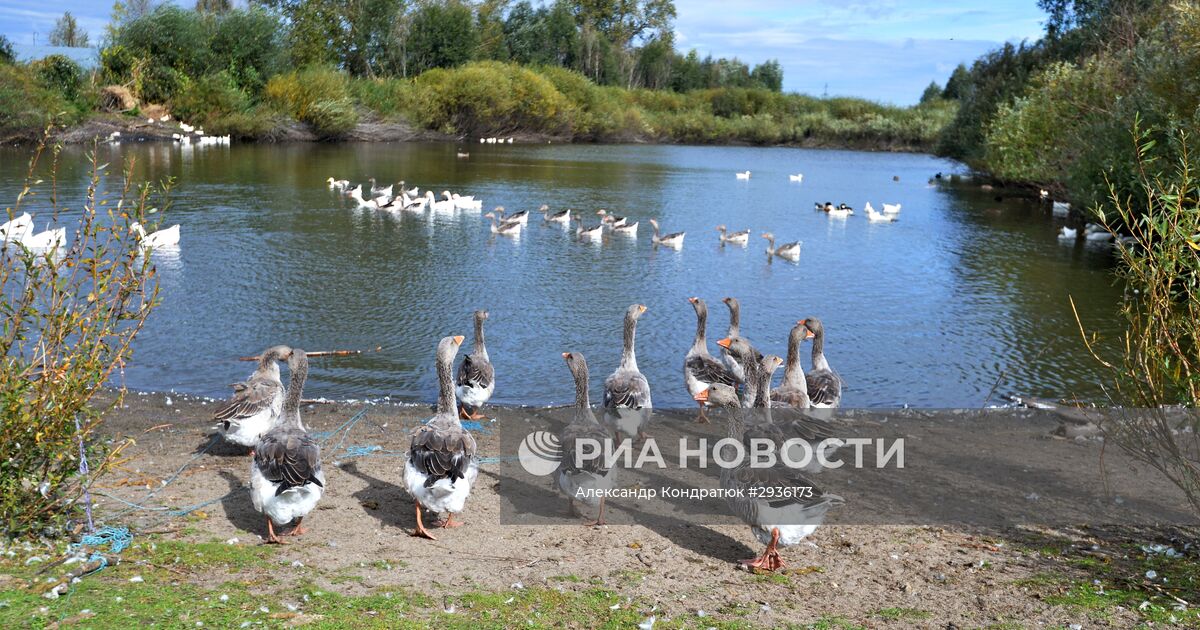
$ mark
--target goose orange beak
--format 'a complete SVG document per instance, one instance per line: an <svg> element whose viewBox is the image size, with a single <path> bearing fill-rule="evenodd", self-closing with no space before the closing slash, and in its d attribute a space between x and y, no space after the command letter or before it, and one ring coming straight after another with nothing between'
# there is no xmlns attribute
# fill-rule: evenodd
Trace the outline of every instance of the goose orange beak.
<svg viewBox="0 0 1200 630"><path fill-rule="evenodd" d="M723 348L729 349L731 343L731 339L727 337L717 341L717 344Z"/></svg>
<svg viewBox="0 0 1200 630"><path fill-rule="evenodd" d="M569 352L563 352L561 356L565 359L569 358L570 354Z"/></svg>
<svg viewBox="0 0 1200 630"><path fill-rule="evenodd" d="M461 335L457 335L453 337L455 341L456 344L461 345L465 337Z"/></svg>
<svg viewBox="0 0 1200 630"><path fill-rule="evenodd" d="M698 402L706 403L709 398L709 389L706 389L696 394L693 398Z"/></svg>
<svg viewBox="0 0 1200 630"><path fill-rule="evenodd" d="M647 311L647 307L643 305L639 305L639 309L640 313L644 313Z"/></svg>
<svg viewBox="0 0 1200 630"><path fill-rule="evenodd" d="M815 334L810 330L809 329L806 333L805 339L811 339L815 338Z"/></svg>
<svg viewBox="0 0 1200 630"><path fill-rule="evenodd" d="M699 299L698 297L690 297L689 296L688 301L693 304L697 303Z"/></svg>

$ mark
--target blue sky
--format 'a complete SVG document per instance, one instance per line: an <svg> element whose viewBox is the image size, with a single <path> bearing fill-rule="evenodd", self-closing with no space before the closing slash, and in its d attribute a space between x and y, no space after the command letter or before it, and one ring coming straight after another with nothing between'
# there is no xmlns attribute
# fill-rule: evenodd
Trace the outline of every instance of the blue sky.
<svg viewBox="0 0 1200 630"><path fill-rule="evenodd" d="M727 57L736 56L750 63L777 57L785 69L785 90L813 94L848 95L901 104L914 103L930 80L944 81L956 64L969 61L1007 41L1034 40L1041 34L1043 17L1034 0L871 0L768 0L746 1L714 0L677 0L676 46ZM43 43L56 18L65 10L71 11L96 42L102 35L112 7L112 0L0 0L0 32L19 43Z"/></svg>

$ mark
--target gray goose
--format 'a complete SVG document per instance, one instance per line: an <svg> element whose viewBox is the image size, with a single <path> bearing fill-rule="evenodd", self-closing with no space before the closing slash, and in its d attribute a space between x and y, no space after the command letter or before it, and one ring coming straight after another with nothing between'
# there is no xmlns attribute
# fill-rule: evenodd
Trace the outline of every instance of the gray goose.
<svg viewBox="0 0 1200 630"><path fill-rule="evenodd" d="M465 355L459 367L456 378L456 391L459 402L459 414L461 418L477 420L486 418L479 410L490 398L495 388L494 370L489 358L485 344L483 328L484 322L490 316L486 310L477 310L474 314L474 347L472 353Z"/></svg>
<svg viewBox="0 0 1200 630"><path fill-rule="evenodd" d="M735 388L740 383L735 375L723 364L710 355L707 347L706 336L707 310L705 302L700 297L692 297L688 300L693 306L697 319L697 327L693 345L685 356L684 367L685 384L689 393L693 398L716 383L727 385ZM704 411L706 406L704 402L698 401L700 407L699 422L708 422Z"/></svg>
<svg viewBox="0 0 1200 630"><path fill-rule="evenodd" d="M618 367L604 382L604 422L620 438L622 434L626 436L636 436L640 439L646 438L645 427L649 420L652 404L649 384L646 378L638 369L635 350L636 323L646 309L645 305L635 304L628 307L624 318L622 359Z"/></svg>
<svg viewBox="0 0 1200 630"><path fill-rule="evenodd" d="M509 236L515 236L519 235L523 226L520 222L506 222L497 223L497 219L494 213L490 212L483 215L483 218L490 219L490 225L491 233Z"/></svg>
<svg viewBox="0 0 1200 630"><path fill-rule="evenodd" d="M740 337L740 305L737 299L732 297L727 297L722 300L727 305L730 314L730 318L726 336L730 339ZM725 361L730 370L740 382L745 383L746 381L744 367L739 363L738 359L723 346L722 349L722 354Z"/></svg>
<svg viewBox="0 0 1200 630"><path fill-rule="evenodd" d="M751 459L747 457L735 468L722 468L720 478L721 488L726 491L727 503L735 515L747 523L758 540L767 546L762 555L739 563L748 568L774 571L784 566L777 547L796 545L817 529L829 509L844 503L842 497L823 492L799 470L786 466L781 457L773 467L751 467ZM777 442L778 438L771 419L769 366L755 360L752 354L742 354L743 359L760 395L755 398L758 411L741 410L730 414L729 437L741 441L766 438ZM747 426L746 416L754 413L763 414L762 424ZM769 363L778 364L778 357L764 359ZM754 349L745 343L744 348Z"/></svg>
<svg viewBox="0 0 1200 630"><path fill-rule="evenodd" d="M453 515L462 512L479 470L474 437L462 427L457 414L452 371L455 356L464 338L460 336L444 337L437 346L436 366L439 388L436 415L413 431L404 472L405 487L415 501L416 525L413 536L436 540L423 525L422 507L437 513L448 513L447 519L433 524L444 528L458 527L464 523L453 521Z"/></svg>
<svg viewBox="0 0 1200 630"><path fill-rule="evenodd" d="M719 231L720 244L731 243L745 246L748 242L750 231L749 229L736 232L728 232L726 225L720 225L715 228Z"/></svg>
<svg viewBox="0 0 1200 630"><path fill-rule="evenodd" d="M654 231L651 242L655 245L661 245L678 249L682 247L686 232L677 232L664 235L660 235L660 227L656 219L649 219Z"/></svg>
<svg viewBox="0 0 1200 630"><path fill-rule="evenodd" d="M799 346L804 340L813 338L813 333L800 321L794 326L789 335L786 364L781 386L772 392L771 398L773 402L797 409L806 409L810 407L807 383L799 355Z"/></svg>
<svg viewBox="0 0 1200 630"><path fill-rule="evenodd" d="M255 372L244 382L233 384L234 395L214 411L213 419L218 422L217 429L226 441L243 446L253 448L262 434L271 429L281 412L284 396L284 392L277 361L286 360L292 351L288 346L278 345L267 349L260 355Z"/></svg>
<svg viewBox="0 0 1200 630"><path fill-rule="evenodd" d="M741 405L741 401L735 388L721 383L714 383L704 390L694 395L692 398L702 405L707 407L724 408L739 408Z"/></svg>
<svg viewBox="0 0 1200 630"><path fill-rule="evenodd" d="M580 461L577 457L576 443L581 440L590 440L602 446L611 435L597 420L591 409L588 392L589 382L588 368L584 356L579 353L562 353L573 376L576 394L573 420L559 434L562 457L555 474L559 488L568 498L569 510L573 515L577 514L576 501L598 508L598 518L591 524L604 525L605 495L594 491L613 488L617 468L604 468L603 456Z"/></svg>
<svg viewBox="0 0 1200 630"><path fill-rule="evenodd" d="M305 533L302 523L303 518L313 510L323 494L326 480L322 470L319 445L302 424L299 411L301 397L308 370L307 356L302 349L292 349L286 357L289 366L290 380L281 416L275 425L263 435L255 449L251 467L251 497L254 508L265 516L268 534L266 543L283 544L275 532L275 524L282 526L294 521L295 525L288 535L297 536Z"/></svg>
<svg viewBox="0 0 1200 630"><path fill-rule="evenodd" d="M832 370L824 354L824 346L825 334L822 322L814 316L800 321L813 334L812 361L812 369L806 376L806 383L811 405L815 408L835 408L839 406L842 393L842 381Z"/></svg>
<svg viewBox="0 0 1200 630"><path fill-rule="evenodd" d="M544 222L552 222L556 223L569 224L571 217L571 211L569 208L553 213L550 212L550 207L544 203L538 210L544 215Z"/></svg>
<svg viewBox="0 0 1200 630"><path fill-rule="evenodd" d="M797 241L776 246L775 241L775 236L770 232L762 234L762 237L768 241L768 246L766 250L768 257L774 256L795 262L799 259L802 245L802 241Z"/></svg>

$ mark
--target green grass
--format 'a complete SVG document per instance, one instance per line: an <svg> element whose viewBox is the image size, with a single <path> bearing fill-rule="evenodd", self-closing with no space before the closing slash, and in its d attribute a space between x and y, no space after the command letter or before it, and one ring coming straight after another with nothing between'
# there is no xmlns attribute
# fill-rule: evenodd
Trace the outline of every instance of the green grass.
<svg viewBox="0 0 1200 630"><path fill-rule="evenodd" d="M807 630L865 630L865 626L860 625L847 620L841 617L823 617L814 623L806 626Z"/></svg>
<svg viewBox="0 0 1200 630"><path fill-rule="evenodd" d="M891 607L881 609L875 612L875 616L882 619L891 621L914 620L925 620L931 617L930 613L922 610L902 607Z"/></svg>

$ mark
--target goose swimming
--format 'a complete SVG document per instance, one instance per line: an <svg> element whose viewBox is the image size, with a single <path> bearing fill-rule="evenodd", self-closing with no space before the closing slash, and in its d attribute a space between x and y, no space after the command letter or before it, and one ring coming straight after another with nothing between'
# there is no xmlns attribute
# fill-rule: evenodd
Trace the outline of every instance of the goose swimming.
<svg viewBox="0 0 1200 630"><path fill-rule="evenodd" d="M794 182L798 182L798 183L803 181L803 174L789 174L789 181Z"/></svg>
<svg viewBox="0 0 1200 630"><path fill-rule="evenodd" d="M895 204L884 203L882 206L883 212L886 214L896 214L900 213L901 209L901 204Z"/></svg>
<svg viewBox="0 0 1200 630"><path fill-rule="evenodd" d="M725 225L720 225L715 228L719 233L720 244L730 243L742 245L747 245L750 233L749 229L736 232L728 232Z"/></svg>
<svg viewBox="0 0 1200 630"><path fill-rule="evenodd" d="M647 380L638 368L635 349L636 326L639 318L646 310L646 306L635 304L627 308L623 326L623 350L619 367L604 381L604 422L620 439L621 435L643 439L647 436L645 432L652 406L650 388Z"/></svg>
<svg viewBox="0 0 1200 630"><path fill-rule="evenodd" d="M747 171L735 173L736 179L741 180L749 180L751 175L751 171L747 170Z"/></svg>
<svg viewBox="0 0 1200 630"><path fill-rule="evenodd" d="M865 205L865 209L867 213L868 222L893 222L897 219L894 215L877 212L871 204L868 201Z"/></svg>
<svg viewBox="0 0 1200 630"><path fill-rule="evenodd" d="M324 493L325 477L322 469L319 445L302 424L299 409L303 387L307 376L308 362L305 351L293 348L286 357L290 372L289 385L280 416L273 427L262 435L254 450L251 467L251 497L254 508L265 516L268 530L267 543L282 544L275 531L275 525L282 526L296 522L289 535L298 536L306 533L301 521L313 510Z"/></svg>
<svg viewBox="0 0 1200 630"><path fill-rule="evenodd" d="M243 446L253 448L260 436L274 425L282 410L284 394L277 362L287 360L293 350L281 344L267 349L260 355L256 369L246 381L233 384L234 395L214 411L212 418L218 422L217 429L226 441Z"/></svg>
<svg viewBox="0 0 1200 630"><path fill-rule="evenodd" d="M385 187L376 186L376 179L372 177L369 178L370 188L370 193L372 198L385 197L392 197L393 185L389 185Z"/></svg>
<svg viewBox="0 0 1200 630"><path fill-rule="evenodd" d="M576 234L579 239L584 240L593 240L598 242L601 238L603 234L603 228L604 224L600 223L591 227L585 227L581 216L576 215L575 219L579 225L576 227Z"/></svg>
<svg viewBox="0 0 1200 630"><path fill-rule="evenodd" d="M484 322L489 316L487 310L477 310L474 314L474 348L470 354L465 355L459 367L456 378L456 391L459 402L459 414L461 418L478 420L487 418L478 411L490 398L494 391L495 384L494 371L484 341Z"/></svg>
<svg viewBox="0 0 1200 630"><path fill-rule="evenodd" d="M168 228L156 230L155 232L148 234L140 223L134 221L130 226L130 231L136 234L139 240L139 244L143 251L157 249L177 247L180 241L180 226L177 224Z"/></svg>
<svg viewBox="0 0 1200 630"><path fill-rule="evenodd" d="M776 247L773 233L768 232L760 235L769 242L766 251L768 257L775 256L795 262L799 259L803 242L799 241L783 244Z"/></svg>
<svg viewBox="0 0 1200 630"><path fill-rule="evenodd" d="M544 203L538 210L544 215L544 222L560 223L565 224L569 224L571 220L571 211L569 208L553 213L550 212L550 207Z"/></svg>
<svg viewBox="0 0 1200 630"><path fill-rule="evenodd" d="M0 243L15 242L23 242L33 229L33 217L28 213L24 213L0 225Z"/></svg>
<svg viewBox="0 0 1200 630"><path fill-rule="evenodd" d="M509 236L518 236L522 228L522 224L518 222L511 222L497 223L496 216L493 212L489 212L482 217L490 220L490 224L491 233Z"/></svg>
<svg viewBox="0 0 1200 630"><path fill-rule="evenodd" d="M519 223L523 225L527 224L529 214L529 210L522 210L510 215L505 216L503 206L498 206L495 210L498 214L501 221L505 223Z"/></svg>
<svg viewBox="0 0 1200 630"><path fill-rule="evenodd" d="M601 216L601 222L607 224L611 227L615 228L625 226L627 222L627 217L618 216L609 214L606 209L601 209L596 212L597 215Z"/></svg>
<svg viewBox="0 0 1200 630"><path fill-rule="evenodd" d="M472 486L478 475L479 463L476 457L476 443L472 435L462 427L456 409L455 391L452 373L454 358L463 340L462 336L444 337L437 346L436 366L439 389L436 415L413 431L404 472L404 485L415 501L416 525L413 536L437 540L423 525L422 508L438 513L447 513L446 520L434 522L434 527L451 528L461 526L463 522L454 522L454 516L463 511Z"/></svg>
<svg viewBox="0 0 1200 630"><path fill-rule="evenodd" d="M686 232L678 232L665 235L660 235L660 227L656 219L650 219L650 223L654 229L654 233L652 237L652 243L656 245L661 245L678 249L682 247Z"/></svg>
<svg viewBox="0 0 1200 630"><path fill-rule="evenodd" d="M349 187L350 182L344 179L340 180L336 180L332 177L328 177L326 181L329 189L334 190L342 191Z"/></svg>
<svg viewBox="0 0 1200 630"><path fill-rule="evenodd" d="M598 508L598 516L592 525L604 525L605 496L602 491L614 487L617 467L605 467L604 457L580 459L576 443L584 439L602 447L611 438L610 434L597 420L590 407L588 388L589 375L585 357L579 353L563 353L562 355L572 374L575 386L575 406L573 419L558 435L562 456L555 474L559 489L567 496L571 514L577 515L576 501Z"/></svg>
<svg viewBox="0 0 1200 630"><path fill-rule="evenodd" d="M32 250L46 250L59 247L65 245L66 235L66 228L50 229L34 234L31 229L26 231L22 241L25 247Z"/></svg>

